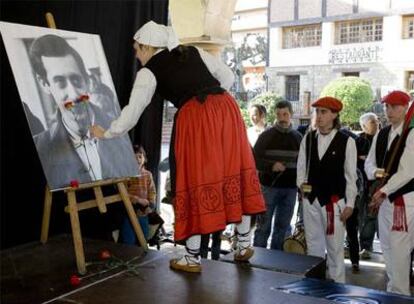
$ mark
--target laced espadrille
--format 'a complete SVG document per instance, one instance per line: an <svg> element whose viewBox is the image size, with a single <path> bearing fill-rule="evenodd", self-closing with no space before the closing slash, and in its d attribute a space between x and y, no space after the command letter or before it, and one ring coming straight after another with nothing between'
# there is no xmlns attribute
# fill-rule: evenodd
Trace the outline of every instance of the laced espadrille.
<svg viewBox="0 0 414 304"><path fill-rule="evenodd" d="M249 246L250 247L243 248L239 247L236 251L234 255L234 260L242 262L243 261L247 261L254 255L254 251L253 247Z"/></svg>
<svg viewBox="0 0 414 304"><path fill-rule="evenodd" d="M170 267L174 270L182 271L186 272L195 273L200 273L202 270L200 258L199 258L193 256L185 255L181 258L170 259Z"/></svg>

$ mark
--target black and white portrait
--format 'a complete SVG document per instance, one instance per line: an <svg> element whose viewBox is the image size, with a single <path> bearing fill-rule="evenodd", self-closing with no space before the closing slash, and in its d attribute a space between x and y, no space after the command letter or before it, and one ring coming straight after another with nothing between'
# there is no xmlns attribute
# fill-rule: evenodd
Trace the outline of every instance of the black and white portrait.
<svg viewBox="0 0 414 304"><path fill-rule="evenodd" d="M0 22L0 29L19 92L37 151L50 188L54 190L68 186L74 180L83 183L112 178L135 176L139 174L131 143L127 135L117 138L98 141L90 136L89 127L96 124L108 129L111 121L120 115L120 109L107 63L99 36L95 35Z"/></svg>

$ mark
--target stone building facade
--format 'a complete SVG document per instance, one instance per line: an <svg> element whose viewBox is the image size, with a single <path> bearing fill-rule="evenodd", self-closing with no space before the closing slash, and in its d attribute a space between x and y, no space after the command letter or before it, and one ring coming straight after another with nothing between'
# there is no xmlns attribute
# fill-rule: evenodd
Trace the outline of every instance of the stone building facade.
<svg viewBox="0 0 414 304"><path fill-rule="evenodd" d="M414 90L414 0L270 0L269 11L269 57L266 72L268 79L268 88L293 102L296 112L305 118L309 113L308 103L317 98L323 89L331 80L344 76L358 76L370 82L375 96L379 98L392 89Z"/></svg>

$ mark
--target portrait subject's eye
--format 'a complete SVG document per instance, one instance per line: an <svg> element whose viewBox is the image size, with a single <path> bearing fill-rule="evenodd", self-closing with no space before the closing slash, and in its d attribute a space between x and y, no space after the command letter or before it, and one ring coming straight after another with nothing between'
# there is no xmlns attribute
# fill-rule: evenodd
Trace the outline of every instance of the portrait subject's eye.
<svg viewBox="0 0 414 304"><path fill-rule="evenodd" d="M65 77L61 76L55 76L53 79L53 81L57 86L59 89L63 89L67 87L67 81Z"/></svg>
<svg viewBox="0 0 414 304"><path fill-rule="evenodd" d="M74 74L76 75L71 75L70 77L70 81L72 85L76 88L83 88L84 84L83 79L81 75L78 75Z"/></svg>

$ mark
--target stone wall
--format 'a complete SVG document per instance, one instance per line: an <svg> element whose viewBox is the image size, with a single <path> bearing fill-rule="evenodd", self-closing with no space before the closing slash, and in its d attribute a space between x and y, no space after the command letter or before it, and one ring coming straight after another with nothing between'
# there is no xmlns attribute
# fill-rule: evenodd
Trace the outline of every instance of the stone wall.
<svg viewBox="0 0 414 304"><path fill-rule="evenodd" d="M270 22L290 21L294 20L294 15L295 1L293 0L272 0L270 6L270 12L269 10L270 18Z"/></svg>
<svg viewBox="0 0 414 304"><path fill-rule="evenodd" d="M300 101L303 101L303 92L310 91L312 100L317 99L323 89L329 82L342 76L344 72L356 71L360 71L360 78L364 79L370 82L375 97L376 90L382 90L382 92L388 88L404 88L405 76L405 66L387 65L377 63L373 64L332 65L308 66L286 67L270 67L265 70L269 78L268 86L270 90L282 96L285 96L285 81L286 75L300 75Z"/></svg>

